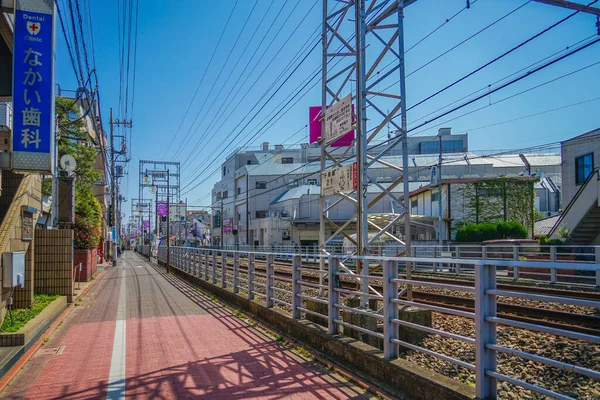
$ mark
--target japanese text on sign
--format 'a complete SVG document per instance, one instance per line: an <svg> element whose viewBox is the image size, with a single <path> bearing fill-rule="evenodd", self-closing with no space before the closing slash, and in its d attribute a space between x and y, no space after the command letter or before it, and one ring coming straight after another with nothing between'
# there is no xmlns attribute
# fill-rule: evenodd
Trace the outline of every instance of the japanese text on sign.
<svg viewBox="0 0 600 400"><path fill-rule="evenodd" d="M321 173L321 196L328 196L337 193L350 191L357 189L358 174L356 161L354 163L340 167L333 167Z"/></svg>
<svg viewBox="0 0 600 400"><path fill-rule="evenodd" d="M332 143L352 130L352 95L348 95L330 107L325 110L325 133L324 137L327 144Z"/></svg>
<svg viewBox="0 0 600 400"><path fill-rule="evenodd" d="M52 133L53 129L53 74L54 52L54 10L53 5L46 6L38 1L24 0L16 1L13 58L13 95L14 113L12 147L13 153L13 168L23 170L32 170L41 172L52 171L51 165L52 151L54 144Z"/></svg>

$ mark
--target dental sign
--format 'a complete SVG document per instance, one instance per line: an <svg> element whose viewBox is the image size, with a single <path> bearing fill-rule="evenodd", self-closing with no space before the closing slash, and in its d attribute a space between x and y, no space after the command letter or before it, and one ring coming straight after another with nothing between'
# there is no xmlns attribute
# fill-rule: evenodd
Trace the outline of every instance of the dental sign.
<svg viewBox="0 0 600 400"><path fill-rule="evenodd" d="M52 174L55 142L53 137L54 125L54 98L53 94L55 53L54 49L55 27L54 15L55 13L54 0L16 0L13 57L13 105L12 168L18 170Z"/></svg>

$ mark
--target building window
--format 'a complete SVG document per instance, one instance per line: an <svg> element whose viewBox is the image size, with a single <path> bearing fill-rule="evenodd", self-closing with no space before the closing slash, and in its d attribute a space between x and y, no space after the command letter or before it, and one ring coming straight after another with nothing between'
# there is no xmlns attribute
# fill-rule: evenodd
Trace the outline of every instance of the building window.
<svg viewBox="0 0 600 400"><path fill-rule="evenodd" d="M317 179L308 179L307 182L308 185L317 185Z"/></svg>
<svg viewBox="0 0 600 400"><path fill-rule="evenodd" d="M256 211L256 213L255 214L257 219L260 218L266 218L267 216L267 211Z"/></svg>
<svg viewBox="0 0 600 400"><path fill-rule="evenodd" d="M594 162L593 159L593 152L585 155L575 158L575 175L576 185L580 185L584 183L587 178L589 177L592 172Z"/></svg>
<svg viewBox="0 0 600 400"><path fill-rule="evenodd" d="M251 165L252 164L252 160L247 160L247 165Z"/></svg>
<svg viewBox="0 0 600 400"><path fill-rule="evenodd" d="M227 175L226 174L226 167L223 167L223 176Z"/></svg>
<svg viewBox="0 0 600 400"><path fill-rule="evenodd" d="M293 164L293 157L283 157L281 160L282 164Z"/></svg>
<svg viewBox="0 0 600 400"><path fill-rule="evenodd" d="M442 153L459 153L464 152L465 148L464 148L462 140L446 140L442 142ZM439 154L440 148L440 144L438 140L432 140L430 141L426 141L419 143L419 154Z"/></svg>
<svg viewBox="0 0 600 400"><path fill-rule="evenodd" d="M418 208L418 199L415 199L411 200L411 209L412 209Z"/></svg>
<svg viewBox="0 0 600 400"><path fill-rule="evenodd" d="M256 189L266 189L267 187L267 182L265 181L256 181Z"/></svg>
<svg viewBox="0 0 600 400"><path fill-rule="evenodd" d="M477 191L477 195L483 197L502 197L504 194L504 190L501 188L492 188L490 189L478 189Z"/></svg>
<svg viewBox="0 0 600 400"><path fill-rule="evenodd" d="M226 199L228 198L228 191L226 190L227 191L223 191L223 197L221 198Z"/></svg>
<svg viewBox="0 0 600 400"><path fill-rule="evenodd" d="M436 202L439 201L439 190L437 191L432 191L431 196L431 200L432 202Z"/></svg>

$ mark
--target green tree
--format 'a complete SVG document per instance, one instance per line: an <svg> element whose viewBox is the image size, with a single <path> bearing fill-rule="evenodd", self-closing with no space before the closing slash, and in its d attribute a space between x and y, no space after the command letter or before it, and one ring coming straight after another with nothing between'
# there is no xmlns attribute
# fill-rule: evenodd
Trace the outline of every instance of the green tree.
<svg viewBox="0 0 600 400"><path fill-rule="evenodd" d="M58 157L68 154L72 155L76 162L76 167L73 173L75 180L75 239L74 243L76 249L89 249L97 246L102 235L102 207L94 195L93 186L95 181L99 180L100 176L99 172L94 169L93 165L98 154L93 142L85 128L85 121L74 101L66 98L57 97L55 105L56 115L58 122L60 136L58 142ZM44 195L51 191L51 180L45 179L42 185Z"/></svg>

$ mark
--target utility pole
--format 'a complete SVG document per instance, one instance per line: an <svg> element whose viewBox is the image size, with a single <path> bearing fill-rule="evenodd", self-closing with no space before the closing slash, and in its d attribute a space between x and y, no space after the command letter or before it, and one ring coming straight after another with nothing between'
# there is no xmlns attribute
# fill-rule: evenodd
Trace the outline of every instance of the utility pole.
<svg viewBox="0 0 600 400"><path fill-rule="evenodd" d="M118 179L116 175L116 157L124 152L120 151L115 151L114 144L114 126L122 125L131 128L132 124L131 120L129 121L122 121L113 119L113 112L111 107L110 109L110 120L111 162L111 176L112 200L113 220L112 222L113 226L117 227L117 205L119 197L118 196ZM116 237L113 237L113 253L112 258L113 266L117 266L117 254L118 242Z"/></svg>
<svg viewBox="0 0 600 400"><path fill-rule="evenodd" d="M151 233L151 225L152 209L151 200L150 198L148 205L148 211L149 209L148 218L148 226L149 224L148 233L148 243L149 241L148 248L148 261L151 261L151 256L152 252L151 245L152 240Z"/></svg>
<svg viewBox="0 0 600 400"><path fill-rule="evenodd" d="M223 201L223 197L221 194L221 200L220 211L221 215L220 219L221 231L220 250L224 248L224 212Z"/></svg>
<svg viewBox="0 0 600 400"><path fill-rule="evenodd" d="M442 135L440 130L438 134L439 140L439 155L437 177L439 190L438 188L439 198L438 202L439 204L439 237L440 251L442 250L442 246L444 241L444 236L443 213L443 208L442 191L443 189L441 176L442 160Z"/></svg>
<svg viewBox="0 0 600 400"><path fill-rule="evenodd" d="M245 215L246 224L245 229L246 227L246 247L247 245L249 249L250 247L249 234L249 212L250 214L249 205L249 180L248 171L246 171L246 217Z"/></svg>
<svg viewBox="0 0 600 400"><path fill-rule="evenodd" d="M167 247L167 261L166 270L168 274L170 271L170 173L168 168L167 171L167 220L166 225Z"/></svg>

